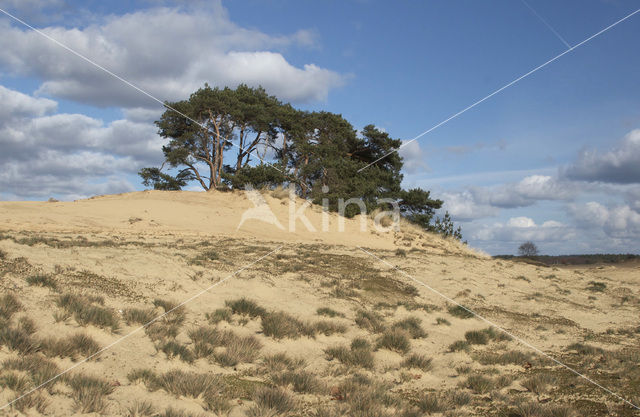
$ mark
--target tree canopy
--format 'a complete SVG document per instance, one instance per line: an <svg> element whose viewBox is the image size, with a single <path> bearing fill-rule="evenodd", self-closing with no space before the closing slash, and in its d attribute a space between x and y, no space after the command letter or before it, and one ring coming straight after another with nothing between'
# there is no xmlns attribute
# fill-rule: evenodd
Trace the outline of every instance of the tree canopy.
<svg viewBox="0 0 640 417"><path fill-rule="evenodd" d="M341 115L323 111L302 111L267 94L263 88L252 88L242 84L235 89L211 87L206 84L185 100L166 104L167 109L156 123L160 135L168 140L163 150L166 165L179 171L175 176L162 172L160 168L143 168L140 172L144 184L160 190L178 190L194 180L205 190L210 191L223 188L242 189L247 185L258 188L293 185L298 195L320 205L325 198L331 210L339 210L339 199L361 199L368 213L379 206L379 199L396 202L407 219L427 229L460 238L460 229L454 230L449 214L432 225L436 210L442 207L443 201L430 198L430 192L419 188L403 190L401 186L403 159L396 151L403 143L371 124L358 131ZM361 208L356 204L346 206L344 215L349 216L360 214ZM358 173L365 166L366 172Z"/></svg>

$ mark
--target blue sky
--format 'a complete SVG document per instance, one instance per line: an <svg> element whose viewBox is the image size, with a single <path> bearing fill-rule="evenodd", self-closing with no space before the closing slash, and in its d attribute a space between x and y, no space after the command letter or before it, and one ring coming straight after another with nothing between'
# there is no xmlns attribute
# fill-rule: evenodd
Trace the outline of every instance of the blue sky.
<svg viewBox="0 0 640 417"><path fill-rule="evenodd" d="M572 46L639 8L637 2L622 0L588 0L572 1L526 0L539 17L521 0L396 2L358 0L337 2L265 1L224 2L3 0L0 6L162 99L179 100L206 81L213 85L262 84L272 93L303 108L340 112L357 127L372 123L407 141L568 48L539 18L550 25ZM639 13L401 150L406 162L405 185L425 187L442 199L472 245L492 253L513 253L523 240L534 239L543 253L640 252L640 94ZM161 110L159 105L6 17L0 18L0 95L8 105L0 114L0 169L0 199L79 198L96 194L143 189L134 173L141 167L161 163L160 145L152 122Z"/></svg>

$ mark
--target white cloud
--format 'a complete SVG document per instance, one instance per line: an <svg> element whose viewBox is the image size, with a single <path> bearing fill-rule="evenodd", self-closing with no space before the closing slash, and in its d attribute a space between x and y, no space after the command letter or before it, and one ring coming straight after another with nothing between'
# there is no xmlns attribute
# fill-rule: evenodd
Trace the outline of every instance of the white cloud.
<svg viewBox="0 0 640 417"><path fill-rule="evenodd" d="M514 217L509 219L506 223L497 222L493 224L486 224L481 226L472 234L471 238L480 241L485 241L509 243L515 244L530 240L536 242L548 242L567 241L575 238L575 230L559 222L552 220L545 221L542 225L537 225L532 218L524 217Z"/></svg>
<svg viewBox="0 0 640 417"><path fill-rule="evenodd" d="M100 24L93 24L82 28L44 27L43 32L161 99L174 100L183 99L206 82L216 86L235 86L241 82L254 86L261 85L281 99L301 102L325 99L330 89L344 83L344 76L313 64L296 67L287 62L280 52L272 51L295 45L307 47L314 44L315 34L304 30L287 36L273 36L254 30L245 29L231 22L222 6L209 11L187 11L169 8L156 8L108 18ZM4 21L0 25L0 65L9 71L22 75L34 76L44 80L38 92L99 106L140 107L159 106L154 101L36 33L13 26Z"/></svg>
<svg viewBox="0 0 640 417"><path fill-rule="evenodd" d="M125 177L136 173L142 166L159 164L162 159L161 147L164 141L157 135L154 125L126 120L117 120L107 124L100 120L79 114L47 114L56 108L57 103L51 100L34 98L0 86L0 97L4 100L0 118L0 194L4 198L46 198L55 194L67 199L111 192L133 191L134 187Z"/></svg>
<svg viewBox="0 0 640 417"><path fill-rule="evenodd" d="M423 171L428 171L429 168L424 159L423 152L418 142L419 141L412 141L403 146L398 150L398 154L403 158L404 162L403 168L407 173L412 174Z"/></svg>
<svg viewBox="0 0 640 417"><path fill-rule="evenodd" d="M600 229L610 237L621 238L632 238L636 239L640 232L640 213L630 206L625 204L612 206L608 207L595 201L593 201L583 204L569 206L569 210L576 222L585 228L595 228Z"/></svg>
<svg viewBox="0 0 640 417"><path fill-rule="evenodd" d="M565 168L562 173L568 178L573 180L594 181L623 184L640 183L640 129L635 129L627 134L617 145L610 150L604 153L593 150L587 150L582 152L575 163Z"/></svg>

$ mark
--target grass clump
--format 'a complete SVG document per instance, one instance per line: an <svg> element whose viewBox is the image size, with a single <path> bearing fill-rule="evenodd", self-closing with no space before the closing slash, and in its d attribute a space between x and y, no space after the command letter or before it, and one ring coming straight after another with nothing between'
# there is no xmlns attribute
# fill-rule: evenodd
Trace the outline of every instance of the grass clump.
<svg viewBox="0 0 640 417"><path fill-rule="evenodd" d="M12 405L13 408L23 412L26 410L35 408L38 412L42 414L46 413L49 402L43 394L38 392L20 398L21 393L15 396L15 401Z"/></svg>
<svg viewBox="0 0 640 417"><path fill-rule="evenodd" d="M304 367L306 363L304 359L294 359L288 356L284 353L279 353L263 357L263 366L267 371L272 372L293 371L298 369Z"/></svg>
<svg viewBox="0 0 640 417"><path fill-rule="evenodd" d="M159 415L155 412L155 408L151 402L145 401L135 401L131 406L127 408L127 412L126 417L150 417Z"/></svg>
<svg viewBox="0 0 640 417"><path fill-rule="evenodd" d="M156 316L156 314L152 308L147 308L143 309L139 308L126 308L123 312L123 317L127 324L130 325L134 323L138 324L145 325L153 320Z"/></svg>
<svg viewBox="0 0 640 417"><path fill-rule="evenodd" d="M457 317L463 319L468 319L474 317L474 315L471 311L460 305L454 305L456 306L449 307L448 311L452 316Z"/></svg>
<svg viewBox="0 0 640 417"><path fill-rule="evenodd" d="M486 345L489 341L489 337L485 332L481 331L477 331L473 330L474 331L469 331L465 333L465 340L470 344L475 344Z"/></svg>
<svg viewBox="0 0 640 417"><path fill-rule="evenodd" d="M264 387L256 390L252 398L255 403L255 405L247 411L247 417L253 417L273 416L282 415L289 415L296 407L296 402L285 390L275 387Z"/></svg>
<svg viewBox="0 0 640 417"><path fill-rule="evenodd" d="M258 339L253 336L237 336L235 335L230 338L225 347L225 351L213 353L213 358L220 364L223 366L234 366L240 363L249 363L254 361L262 348L262 345Z"/></svg>
<svg viewBox="0 0 640 417"><path fill-rule="evenodd" d="M425 394L418 400L417 405L420 410L424 413L440 413L445 411L450 408L450 404L447 400L447 398L437 393L431 392Z"/></svg>
<svg viewBox="0 0 640 417"><path fill-rule="evenodd" d="M77 374L66 379L66 382L72 390L72 397L75 402L77 410L83 413L101 413L105 411L107 405L105 399L105 397L113 392L114 387L110 385L108 381L99 378Z"/></svg>
<svg viewBox="0 0 640 417"><path fill-rule="evenodd" d="M487 393L491 391L495 388L495 382L490 378L486 377L482 375L472 375L467 378L464 384L465 387L471 389L474 393L479 394L483 394Z"/></svg>
<svg viewBox="0 0 640 417"><path fill-rule="evenodd" d="M337 359L342 363L349 366L362 367L362 368L371 369L374 367L374 358L370 344L363 339L354 339L350 348L344 346L332 347L326 349L325 352L329 360Z"/></svg>
<svg viewBox="0 0 640 417"><path fill-rule="evenodd" d="M344 325L339 323L335 323L330 321L322 320L324 321L319 321L313 324L313 328L315 332L323 334L327 336L338 333L344 333L347 331L347 327Z"/></svg>
<svg viewBox="0 0 640 417"><path fill-rule="evenodd" d="M407 331L411 336L414 339L422 338L428 336L421 326L421 320L416 317L408 317L408 318L395 322L392 327L394 329L401 329Z"/></svg>
<svg viewBox="0 0 640 417"><path fill-rule="evenodd" d="M331 318L340 317L345 317L344 313L339 312L328 307L322 307L315 310L318 315L326 316Z"/></svg>
<svg viewBox="0 0 640 417"><path fill-rule="evenodd" d="M7 326L0 329L0 346L5 345L8 349L16 351L24 355L34 353L40 350L40 345L26 329L19 327Z"/></svg>
<svg viewBox="0 0 640 417"><path fill-rule="evenodd" d="M57 289L57 284L55 280L52 276L45 274L37 274L35 275L31 275L26 278L26 282L30 285L36 286L47 287L53 289Z"/></svg>
<svg viewBox="0 0 640 417"><path fill-rule="evenodd" d="M537 374L522 381L521 384L524 388L533 393L538 394L544 393L548 391L549 386L555 383L555 378L547 374Z"/></svg>
<svg viewBox="0 0 640 417"><path fill-rule="evenodd" d="M451 324L447 319L442 317L438 317L436 320L436 324L439 325L445 325L450 326Z"/></svg>
<svg viewBox="0 0 640 417"><path fill-rule="evenodd" d="M574 343L566 347L567 350L573 350L582 355L595 355L604 353L603 349L591 345L580 343Z"/></svg>
<svg viewBox="0 0 640 417"><path fill-rule="evenodd" d="M425 355L414 353L404 359L401 363L401 367L406 368L414 368L419 369L426 372L432 369L432 359L425 356Z"/></svg>
<svg viewBox="0 0 640 417"><path fill-rule="evenodd" d="M173 340L162 342L156 347L161 351L165 353L169 359L173 358L178 357L183 361L188 363L192 363L195 359L192 351L188 347Z"/></svg>
<svg viewBox="0 0 640 417"><path fill-rule="evenodd" d="M373 333L380 333L384 331L385 327L383 318L379 313L362 310L358 310L356 314L355 322L360 328L364 329Z"/></svg>
<svg viewBox="0 0 640 417"><path fill-rule="evenodd" d="M155 299L153 303L155 307L159 307L163 309L165 314L162 317L162 321L170 325L174 325L179 326L183 324L186 318L186 310L184 306L177 303L173 301L161 299Z"/></svg>
<svg viewBox="0 0 640 417"><path fill-rule="evenodd" d="M9 320L15 313L19 311L23 308L17 297L14 294L8 293L0 297L0 319Z"/></svg>
<svg viewBox="0 0 640 417"><path fill-rule="evenodd" d="M293 391L299 393L314 394L319 392L323 389L323 385L316 376L309 372L302 370L296 371L289 371L277 374L272 377L272 382L276 385L286 387L291 386Z"/></svg>
<svg viewBox="0 0 640 417"><path fill-rule="evenodd" d="M57 301L57 305L68 313L71 314L80 325L85 326L91 324L101 328L109 328L113 331L117 330L119 326L119 320L114 310L96 304L102 304L100 298L94 298L70 293L66 293L58 297Z"/></svg>
<svg viewBox="0 0 640 417"><path fill-rule="evenodd" d="M220 308L215 310L211 313L206 313L205 318L212 324L216 324L222 321L225 321L231 324L232 320L232 310L228 308Z"/></svg>
<svg viewBox="0 0 640 417"><path fill-rule="evenodd" d="M531 354L525 353L520 351L512 350L503 353L485 352L477 356L476 358L481 364L486 365L492 365L497 364L501 365L514 364L524 364L532 360Z"/></svg>
<svg viewBox="0 0 640 417"><path fill-rule="evenodd" d="M226 301L225 304L235 314L244 315L253 318L261 317L267 314L267 310L258 305L255 301L245 298L241 298L236 300L230 301Z"/></svg>
<svg viewBox="0 0 640 417"><path fill-rule="evenodd" d="M175 324L171 324L161 321L156 321L150 325L145 328L145 332L150 339L155 342L163 342L176 337L179 332L179 325Z"/></svg>
<svg viewBox="0 0 640 417"><path fill-rule="evenodd" d="M75 360L79 356L87 357L94 354L100 350L100 345L90 336L84 333L76 333L76 334L63 338L48 338L41 341L41 348L48 356L69 357Z"/></svg>
<svg viewBox="0 0 640 417"><path fill-rule="evenodd" d="M28 373L31 380L34 386L38 386L52 378L60 372L58 366L52 361L40 354L30 354L19 357L5 360L2 364L2 368L5 370L14 370ZM55 384L55 380L47 386L50 390Z"/></svg>
<svg viewBox="0 0 640 417"><path fill-rule="evenodd" d="M311 326L305 323L285 312L270 312L261 317L262 330L265 335L277 339L289 338L294 339L301 337L302 335L311 336L315 335L315 329Z"/></svg>
<svg viewBox="0 0 640 417"><path fill-rule="evenodd" d="M470 347L470 345L468 341L464 340L458 340L460 341L456 341L449 345L448 350L449 348L449 352L468 351Z"/></svg>
<svg viewBox="0 0 640 417"><path fill-rule="evenodd" d="M383 348L403 354L408 352L410 349L410 344L409 335L406 331L396 328L385 330L383 334L379 338L377 342L377 348Z"/></svg>
<svg viewBox="0 0 640 417"><path fill-rule="evenodd" d="M586 289L593 292L603 292L606 290L607 286L604 282L590 281L589 284Z"/></svg>

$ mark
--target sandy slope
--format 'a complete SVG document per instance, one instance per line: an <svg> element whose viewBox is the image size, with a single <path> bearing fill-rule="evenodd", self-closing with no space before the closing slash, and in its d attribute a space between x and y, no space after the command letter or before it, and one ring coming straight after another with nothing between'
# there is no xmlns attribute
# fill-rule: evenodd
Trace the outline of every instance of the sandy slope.
<svg viewBox="0 0 640 417"><path fill-rule="evenodd" d="M74 371L102 377L118 386L107 397L106 415L123 415L136 400L149 399L159 412L170 405L196 413L211 413L201 398L177 397L126 378L133 369L144 367L160 373L172 369L230 376L242 384L269 384L275 377L262 369L263 356L279 352L307 359L305 370L318 376L327 387L336 387L356 370L385 383L404 408L415 406L426 391L447 394L463 391L473 395L470 404L455 407L461 415L496 415L520 401L568 404L584 415L636 415L617 400L555 365L533 356L528 363L482 364L480 356L516 350L529 354L532 350L514 340L470 346L468 351L451 352L450 344L464 339L467 331L486 329L487 322L454 316L448 310L453 304L358 248L362 247L440 293L468 306L496 324L631 399L640 381L636 372L618 369L624 361L604 355L601 361L566 348L573 343L586 343L605 350L631 352L624 360L639 357L640 266L600 266L585 268L554 268L494 260L453 242L406 227L394 233L377 233L367 218L368 230L361 232L359 219L345 220L345 232L337 232L338 217L331 215L329 232L310 232L298 221L294 233L257 220L249 220L237 231L243 212L254 205L239 193L201 193L148 191L69 202L0 202L0 248L6 255L0 262L0 295L15 294L24 306L11 320L13 327L20 316L33 318L38 328L33 338L59 337L83 330L103 346L137 328L122 321L116 333L92 325L82 326L72 317L64 321L54 321L58 298L64 293L100 295L119 317L127 307L149 308L155 298L183 301L223 279L229 279L187 304L187 319L174 341L193 351L188 330L208 323L206 314L225 306L225 301L248 296L269 311L282 311L311 324L322 319L315 310L327 306L345 315L331 320L346 327L344 333L280 339L265 336L260 319L237 316L216 326L258 338L262 346L259 358L233 367L225 366L204 357L191 363L168 357L144 332L139 332ZM375 345L380 335L355 324L359 309L381 313L386 326L411 316L419 319L428 336L411 340L411 352L431 357L433 366L428 372L399 366L406 355L383 348L374 350L374 369L347 369L336 360L328 360L324 350L363 337ZM56 415L82 414L68 386L59 381L45 396L49 403L47 413ZM292 415L314 415L320 405L352 407L324 390L311 395L295 393L300 405ZM510 382L483 395L463 387L469 373L481 375L507 374ZM523 387L523 380L540 372L554 376L558 388L535 395ZM253 404L251 392L230 393L231 415L244 415ZM287 230L289 209L287 199L265 197L275 216ZM27 284L27 277L45 273L56 282L56 289ZM307 218L320 230L323 213L309 208ZM0 348L0 361L21 355L6 345ZM8 388L0 392L0 402L10 401L17 393ZM61 370L74 364L71 358L55 358ZM400 415L403 409L386 406L388 415Z"/></svg>

